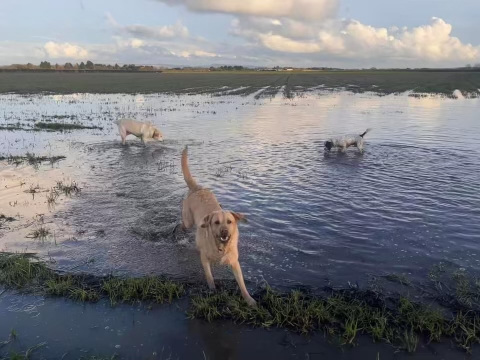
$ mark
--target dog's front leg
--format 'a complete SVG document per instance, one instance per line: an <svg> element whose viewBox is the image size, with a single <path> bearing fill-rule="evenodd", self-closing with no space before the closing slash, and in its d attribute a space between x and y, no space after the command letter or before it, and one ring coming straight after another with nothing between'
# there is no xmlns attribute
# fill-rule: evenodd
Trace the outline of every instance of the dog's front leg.
<svg viewBox="0 0 480 360"><path fill-rule="evenodd" d="M242 296L248 304L248 305L252 306L256 306L256 301L251 297L246 288L242 272L240 265L238 261L235 262L231 264L232 271L240 289Z"/></svg>
<svg viewBox="0 0 480 360"><path fill-rule="evenodd" d="M206 256L204 255L206 254L201 253L201 261L205 274L208 285L211 290L215 290L215 285L213 277L211 270L210 262Z"/></svg>
<svg viewBox="0 0 480 360"><path fill-rule="evenodd" d="M357 144L357 147L361 154L362 152L363 154L364 149L363 148L363 142L361 142Z"/></svg>
<svg viewBox="0 0 480 360"><path fill-rule="evenodd" d="M125 145L126 141L126 138L128 134L127 133L125 129L121 126L119 126L118 129L119 129L119 133L121 137L122 141L122 145Z"/></svg>

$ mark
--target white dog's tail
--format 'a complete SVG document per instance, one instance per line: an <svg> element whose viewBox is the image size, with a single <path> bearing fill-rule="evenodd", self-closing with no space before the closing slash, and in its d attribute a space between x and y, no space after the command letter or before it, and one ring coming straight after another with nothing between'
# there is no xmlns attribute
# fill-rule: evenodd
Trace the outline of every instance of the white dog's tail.
<svg viewBox="0 0 480 360"><path fill-rule="evenodd" d="M187 158L188 152L188 147L186 146L182 153L181 164L182 168L182 172L184 176L184 179L189 189L192 190L196 189L199 187L198 185L192 176L189 169L188 164L188 156Z"/></svg>
<svg viewBox="0 0 480 360"><path fill-rule="evenodd" d="M367 133L371 131L371 128L370 128L366 129L366 130L363 134L359 134L361 135L359 136L363 138Z"/></svg>

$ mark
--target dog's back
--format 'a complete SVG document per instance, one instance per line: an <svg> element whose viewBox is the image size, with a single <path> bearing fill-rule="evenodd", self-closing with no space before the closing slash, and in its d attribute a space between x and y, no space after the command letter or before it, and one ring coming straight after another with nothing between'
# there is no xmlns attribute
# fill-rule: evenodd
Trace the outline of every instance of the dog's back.
<svg viewBox="0 0 480 360"><path fill-rule="evenodd" d="M361 134L353 134L335 137L328 140L324 143L325 149L330 150L335 147L342 149L344 152L348 147L355 146L359 148L359 150L363 151L364 137L367 133L372 130L368 127L365 132Z"/></svg>
<svg viewBox="0 0 480 360"><path fill-rule="evenodd" d="M132 133L141 133L142 129L152 125L132 119L127 118L123 118L118 120L114 122L120 127L124 128L128 131Z"/></svg>
<svg viewBox="0 0 480 360"><path fill-rule="evenodd" d="M133 124L144 124L134 119L128 118L121 118L117 120L114 122L118 125L130 123Z"/></svg>

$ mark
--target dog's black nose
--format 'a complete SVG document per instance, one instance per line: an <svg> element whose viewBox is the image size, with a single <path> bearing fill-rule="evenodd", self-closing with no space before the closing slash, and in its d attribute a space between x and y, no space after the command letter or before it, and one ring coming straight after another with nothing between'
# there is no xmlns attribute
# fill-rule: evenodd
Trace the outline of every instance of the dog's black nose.
<svg viewBox="0 0 480 360"><path fill-rule="evenodd" d="M227 229L222 229L220 233L221 237L225 239L227 238L229 234Z"/></svg>

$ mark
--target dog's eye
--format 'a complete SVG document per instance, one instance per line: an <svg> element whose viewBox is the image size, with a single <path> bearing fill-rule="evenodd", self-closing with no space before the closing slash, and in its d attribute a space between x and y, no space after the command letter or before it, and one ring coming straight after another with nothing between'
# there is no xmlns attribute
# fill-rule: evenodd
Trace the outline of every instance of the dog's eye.
<svg viewBox="0 0 480 360"><path fill-rule="evenodd" d="M227 224L231 224L233 222L231 220L227 220Z"/></svg>
<svg viewBox="0 0 480 360"><path fill-rule="evenodd" d="M216 222L215 220L215 224L218 225L221 223L217 220Z"/></svg>

